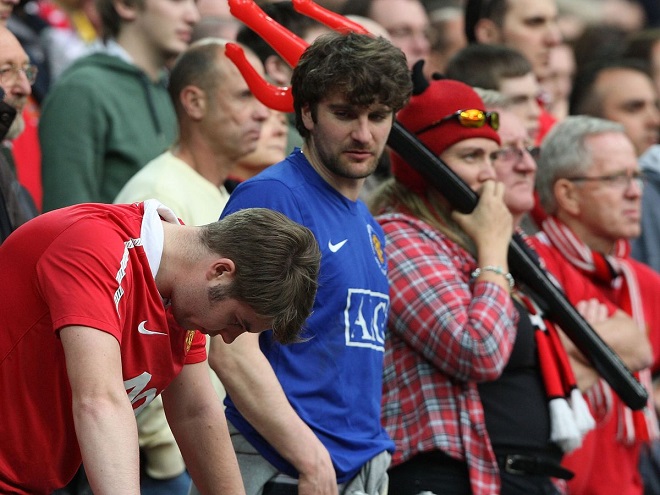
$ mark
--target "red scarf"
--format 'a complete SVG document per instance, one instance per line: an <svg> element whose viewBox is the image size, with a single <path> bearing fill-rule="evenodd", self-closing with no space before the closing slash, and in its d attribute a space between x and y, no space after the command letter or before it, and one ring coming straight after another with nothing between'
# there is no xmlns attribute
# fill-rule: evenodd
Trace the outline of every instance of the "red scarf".
<svg viewBox="0 0 660 495"><path fill-rule="evenodd" d="M567 453L581 446L583 436L595 426L595 422L583 397L577 387L575 378L566 353L556 329L549 321L544 320L540 309L532 300L524 294L517 291L516 295L527 308L531 322L534 328L541 373L548 399L551 432L550 439L560 447L563 452Z"/></svg>
<svg viewBox="0 0 660 495"><path fill-rule="evenodd" d="M622 310L631 316L641 331L645 332L646 328L642 300L635 272L627 261L630 251L629 243L623 239L616 242L612 256L592 250L577 237L569 228L554 217L547 217L542 224L542 229L553 246L563 255L565 259L587 276L597 282L613 289L618 295L613 302ZM649 400L646 407L640 411L633 411L620 402L618 440L627 445L640 441L645 441L658 436L658 426L652 399L651 375L649 368L635 373L636 377L649 393ZM612 408L612 390L603 379L585 393L593 409L608 411Z"/></svg>

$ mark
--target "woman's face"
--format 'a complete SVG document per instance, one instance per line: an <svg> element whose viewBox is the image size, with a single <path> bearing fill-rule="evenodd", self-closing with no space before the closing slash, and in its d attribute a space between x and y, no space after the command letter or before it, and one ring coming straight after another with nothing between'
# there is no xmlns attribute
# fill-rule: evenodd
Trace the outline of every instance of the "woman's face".
<svg viewBox="0 0 660 495"><path fill-rule="evenodd" d="M270 110L269 116L263 123L261 127L261 133L255 150L238 160L244 169L249 169L250 176L255 175L267 167L284 159L287 153L287 139L288 125L286 114L275 110Z"/></svg>
<svg viewBox="0 0 660 495"><path fill-rule="evenodd" d="M500 148L498 143L493 140L486 138L479 137L475 138L469 138L458 142L449 147L439 156L457 175L462 178L473 191L478 191L483 183L488 180L496 180L496 176L491 155Z"/></svg>

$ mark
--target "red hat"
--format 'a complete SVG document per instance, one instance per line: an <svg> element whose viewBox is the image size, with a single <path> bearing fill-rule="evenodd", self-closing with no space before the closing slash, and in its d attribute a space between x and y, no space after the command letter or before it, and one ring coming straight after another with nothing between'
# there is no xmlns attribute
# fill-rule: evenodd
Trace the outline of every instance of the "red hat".
<svg viewBox="0 0 660 495"><path fill-rule="evenodd" d="M458 81L446 79L430 81L424 91L411 97L410 103L398 112L397 119L407 130L414 134L435 122L458 111L470 109L485 110L485 105L479 96L470 86ZM418 139L438 156L455 143L467 139L480 137L490 139L500 144L500 138L498 134L488 123L478 128L470 128L462 126L457 119L449 119L430 129L418 135ZM415 170L404 161L396 152L391 152L391 167L393 176L399 181L418 194L423 194L427 187L427 181Z"/></svg>

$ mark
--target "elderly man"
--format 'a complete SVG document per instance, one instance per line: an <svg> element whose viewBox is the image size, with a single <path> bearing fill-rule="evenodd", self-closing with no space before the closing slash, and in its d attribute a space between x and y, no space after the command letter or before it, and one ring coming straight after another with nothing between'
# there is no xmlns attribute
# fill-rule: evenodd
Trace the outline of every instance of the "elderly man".
<svg viewBox="0 0 660 495"><path fill-rule="evenodd" d="M36 67L30 64L28 56L14 35L5 26L0 26L0 87L4 94L4 110L9 113L5 115L9 120L13 108L16 112L15 116L2 138L4 142L0 147L2 156L0 160L0 224L2 228L0 232L0 244L9 233L26 221L35 216L38 212L30 195L17 181L10 146L11 142L20 135L24 127L22 112L31 93L31 85L34 81L36 76ZM0 4L6 7L8 3L4 2ZM2 124L8 123L4 119Z"/></svg>
<svg viewBox="0 0 660 495"><path fill-rule="evenodd" d="M628 240L639 235L643 178L636 159L635 150L622 125L610 121L584 116L573 116L556 125L543 142L537 176L537 188L543 205L549 216L543 223L535 244L548 269L558 280L572 303L579 305L585 302L575 300L575 291L585 284L593 284L601 295L600 302L624 310L637 324L637 331L631 334L620 329L618 342L615 331L609 342L615 350L644 348L647 334L658 354L660 276L648 267L629 258ZM572 494L585 495L609 493L643 494L638 467L641 446L658 431L652 405L641 411L630 411L604 382L600 381L587 390L586 395L599 426L585 438L584 446L564 459L564 464L577 474L568 485ZM644 367L651 365L651 355L641 359L639 377L643 385L650 386L650 371Z"/></svg>

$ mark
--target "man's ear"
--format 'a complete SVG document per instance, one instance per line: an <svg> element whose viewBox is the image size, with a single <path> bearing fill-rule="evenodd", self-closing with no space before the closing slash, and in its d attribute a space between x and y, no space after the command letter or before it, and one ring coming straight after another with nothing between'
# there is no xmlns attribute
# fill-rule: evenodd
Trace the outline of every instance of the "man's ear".
<svg viewBox="0 0 660 495"><path fill-rule="evenodd" d="M236 268L234 263L231 259L225 258L218 258L209 266L206 273L206 277L208 281L218 280L224 277L231 278L235 273Z"/></svg>
<svg viewBox="0 0 660 495"><path fill-rule="evenodd" d="M192 120L199 121L206 115L207 105L206 95L204 91L198 87L193 85L187 85L181 92L179 96L180 102L186 113Z"/></svg>
<svg viewBox="0 0 660 495"><path fill-rule="evenodd" d="M267 57L264 63L265 74L271 79L273 83L279 86L287 86L290 84L292 72L293 69L280 57L276 55L272 55Z"/></svg>
<svg viewBox="0 0 660 495"><path fill-rule="evenodd" d="M569 180L563 178L556 181L553 187L553 192L557 203L558 209L564 211L571 216L574 217L578 216L581 210L580 203L580 193L578 187Z"/></svg>
<svg viewBox="0 0 660 495"><path fill-rule="evenodd" d="M301 113L302 121L305 127L309 130L313 129L315 124L313 120L311 112L311 108L309 104L305 104L301 109Z"/></svg>
<svg viewBox="0 0 660 495"><path fill-rule="evenodd" d="M485 44L498 44L502 43L502 36L500 27L495 22L490 19L483 18L478 21L475 26L474 31L477 42Z"/></svg>
<svg viewBox="0 0 660 495"><path fill-rule="evenodd" d="M125 21L133 21L137 17L139 10L136 0L113 0L113 5L117 13L120 18Z"/></svg>

